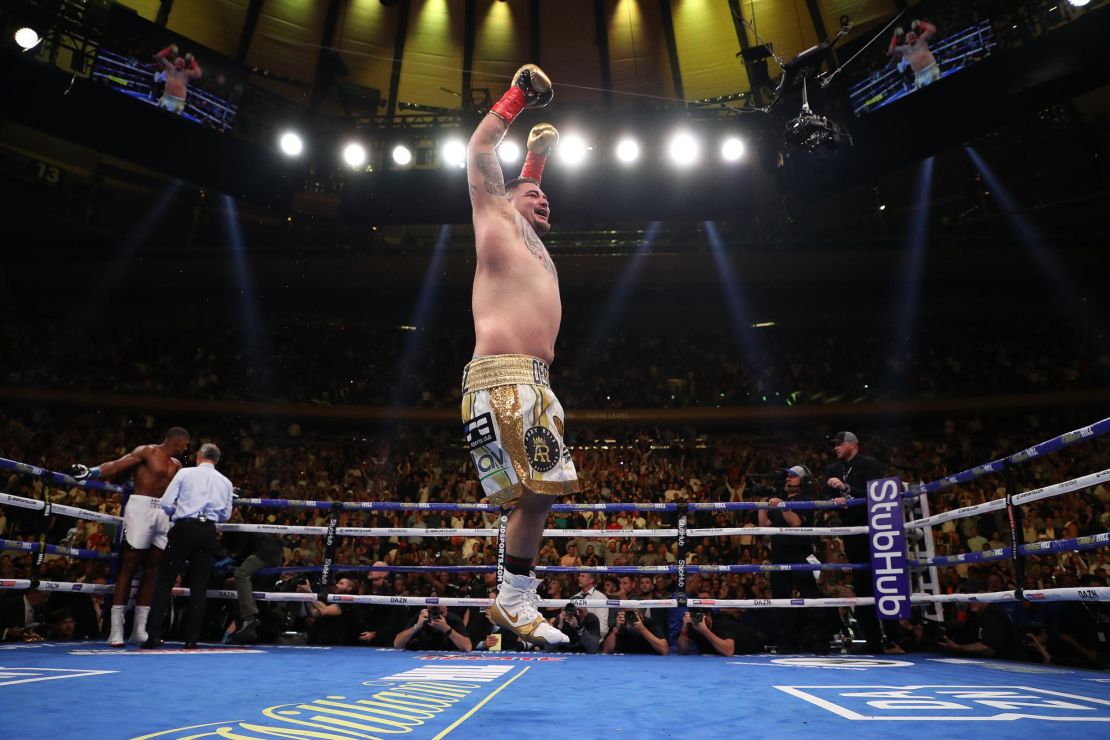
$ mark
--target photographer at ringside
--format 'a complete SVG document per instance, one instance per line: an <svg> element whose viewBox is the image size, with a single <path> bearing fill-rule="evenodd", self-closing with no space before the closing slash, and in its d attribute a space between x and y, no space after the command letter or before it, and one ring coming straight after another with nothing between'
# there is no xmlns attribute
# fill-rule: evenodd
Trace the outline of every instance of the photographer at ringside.
<svg viewBox="0 0 1110 740"><path fill-rule="evenodd" d="M554 625L571 639L569 643L552 646L548 646L548 651L559 652L569 652L595 654L601 650L601 632L600 621L597 616L584 608L568 602L560 611L559 615L554 619Z"/></svg>
<svg viewBox="0 0 1110 740"><path fill-rule="evenodd" d="M883 478L885 474L884 466L872 457L859 454L859 438L851 431L842 431L831 436L829 440L837 460L826 467L823 498L837 500L852 498L867 498L867 481ZM850 563L867 564L867 568L852 571L855 597L874 597L870 564L871 553L867 534L843 536L845 556ZM884 650L884 636L873 607L868 606L855 609L855 615L864 632L868 652L881 654ZM867 526L867 506L855 506L843 509L842 526Z"/></svg>
<svg viewBox="0 0 1110 740"><path fill-rule="evenodd" d="M472 649L472 643L467 633L467 629L461 618L441 607L433 605L419 610L396 636L394 640L394 647L398 649L417 650L454 650L468 652Z"/></svg>
<svg viewBox="0 0 1110 740"><path fill-rule="evenodd" d="M670 650L662 627L649 617L644 617L641 611L636 609L625 609L617 612L613 628L609 631L602 645L603 652L607 654L616 653L637 653L667 655Z"/></svg>
<svg viewBox="0 0 1110 740"><path fill-rule="evenodd" d="M685 655L689 654L718 655L729 657L738 654L751 654L763 652L765 645L756 632L723 611L716 612L703 608L692 608L683 613L682 626L677 642L679 653ZM698 594L698 598L709 599L713 596L707 591Z"/></svg>

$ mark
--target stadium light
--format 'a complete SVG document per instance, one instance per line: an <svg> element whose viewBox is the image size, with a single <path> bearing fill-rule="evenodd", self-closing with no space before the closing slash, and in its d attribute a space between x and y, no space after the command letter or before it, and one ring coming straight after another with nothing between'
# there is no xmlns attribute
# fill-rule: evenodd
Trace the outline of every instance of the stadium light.
<svg viewBox="0 0 1110 740"><path fill-rule="evenodd" d="M623 138L618 142L615 153L618 160L623 163L632 163L638 159L640 152L640 146L634 139L628 138Z"/></svg>
<svg viewBox="0 0 1110 740"><path fill-rule="evenodd" d="M279 145L282 151L286 156L293 157L297 157L303 152L304 146L303 140L297 133L290 131L286 131L281 136L279 140Z"/></svg>
<svg viewBox="0 0 1110 740"><path fill-rule="evenodd" d="M743 158L746 151L744 141L737 137L729 137L723 141L721 149L721 155L724 160L728 162L736 162Z"/></svg>
<svg viewBox="0 0 1110 740"><path fill-rule="evenodd" d="M365 164L367 157L366 151L362 144L355 142L351 142L343 149L343 160L352 168L357 169Z"/></svg>
<svg viewBox="0 0 1110 740"><path fill-rule="evenodd" d="M699 157L700 153L700 148L697 140L689 132L679 132L672 137L668 146L668 152L671 159L674 163L680 166L689 166L695 163Z"/></svg>
<svg viewBox="0 0 1110 740"><path fill-rule="evenodd" d="M27 27L21 27L14 33L14 38L18 46L25 51L29 51L39 44L42 39L34 29Z"/></svg>
<svg viewBox="0 0 1110 740"><path fill-rule="evenodd" d="M1069 4L1075 7L1083 7L1087 5L1091 0L1068 0Z"/></svg>
<svg viewBox="0 0 1110 740"><path fill-rule="evenodd" d="M402 166L408 165L412 160L412 153L410 149L403 145L396 145L392 151L392 158L395 164Z"/></svg>
<svg viewBox="0 0 1110 740"><path fill-rule="evenodd" d="M510 164L519 161L521 154L521 150L518 144L514 141L506 139L502 141L497 148L497 152L501 161Z"/></svg>
<svg viewBox="0 0 1110 740"><path fill-rule="evenodd" d="M450 167L461 168L465 166L466 160L466 146L461 140L455 139L451 139L444 143L441 150L441 155L444 165Z"/></svg>
<svg viewBox="0 0 1110 740"><path fill-rule="evenodd" d="M578 166L584 163L587 156L588 148L585 141L579 136L572 134L563 138L557 148L560 159L563 163L569 166Z"/></svg>

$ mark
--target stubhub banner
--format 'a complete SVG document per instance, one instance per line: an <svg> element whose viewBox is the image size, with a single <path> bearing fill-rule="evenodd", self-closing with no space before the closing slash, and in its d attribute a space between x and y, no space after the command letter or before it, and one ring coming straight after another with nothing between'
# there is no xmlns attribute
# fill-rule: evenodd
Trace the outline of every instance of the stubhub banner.
<svg viewBox="0 0 1110 740"><path fill-rule="evenodd" d="M907 619L911 618L910 599L911 590L907 558L907 553L901 493L903 487L899 477L868 480L867 488L868 530L876 612L879 619L890 620Z"/></svg>

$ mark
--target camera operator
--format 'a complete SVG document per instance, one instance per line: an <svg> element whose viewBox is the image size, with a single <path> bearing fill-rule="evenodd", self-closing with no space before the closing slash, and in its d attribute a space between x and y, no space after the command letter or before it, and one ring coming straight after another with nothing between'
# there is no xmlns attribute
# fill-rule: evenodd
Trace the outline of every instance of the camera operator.
<svg viewBox="0 0 1110 740"><path fill-rule="evenodd" d="M684 655L693 654L715 654L728 657L738 654L750 654L762 652L764 648L763 642L755 632L724 612L714 614L711 610L702 608L692 608L683 613L682 626L677 642L679 653ZM709 599L713 596L707 591L698 594L698 598Z"/></svg>
<svg viewBox="0 0 1110 740"><path fill-rule="evenodd" d="M472 650L472 643L461 618L438 606L430 606L419 611L394 638L394 647L398 649L419 650L456 650L466 652Z"/></svg>
<svg viewBox="0 0 1110 740"><path fill-rule="evenodd" d="M637 653L667 655L670 651L662 627L649 618L643 617L641 611L636 609L626 609L617 612L614 625L605 638L602 647L603 653Z"/></svg>
<svg viewBox="0 0 1110 740"><path fill-rule="evenodd" d="M549 650L556 652L571 652L593 654L600 652L601 642L600 622L596 615L585 608L580 607L568 602L561 610L555 621L555 626L570 638L570 643L553 646L549 646Z"/></svg>
<svg viewBox="0 0 1110 740"><path fill-rule="evenodd" d="M885 474L884 467L874 458L859 454L859 438L850 431L841 431L829 438L837 460L826 467L823 499L864 498L867 494L866 487L867 481L882 478ZM852 571L853 585L856 597L874 597L870 563L871 553L868 538L866 534L843 537L845 554L848 562L867 564L867 568ZM882 629L872 607L863 607L855 610L855 615L864 632L868 652L881 653L884 649L884 639ZM841 517L843 526L867 526L867 506L856 506L844 509Z"/></svg>
<svg viewBox="0 0 1110 740"><path fill-rule="evenodd" d="M308 644L319 645L331 645L352 644L356 642L358 625L353 605L344 607L334 603L326 603L319 600L305 603L307 615L305 622L308 629ZM358 582L350 577L340 576L329 590L335 594L357 594L359 589ZM295 588L299 593L313 593L312 585L306 579Z"/></svg>
<svg viewBox="0 0 1110 740"><path fill-rule="evenodd" d="M824 609L777 609L778 634L776 649L778 653L795 652L801 647L820 653L828 652L828 640L835 631L832 617ZM768 574L772 598L785 599L793 598L795 590L803 599L815 599L821 596L813 571L774 571ZM813 540L809 537L789 535L773 535L770 539L771 563L779 565L813 563ZM769 495L768 502L777 508L786 502L814 501L817 497L812 482L811 472L806 466L796 465L784 470L784 499L774 495ZM757 512L759 527L809 527L814 525L814 510L776 508L771 510L761 509ZM768 489L760 489L761 494Z"/></svg>

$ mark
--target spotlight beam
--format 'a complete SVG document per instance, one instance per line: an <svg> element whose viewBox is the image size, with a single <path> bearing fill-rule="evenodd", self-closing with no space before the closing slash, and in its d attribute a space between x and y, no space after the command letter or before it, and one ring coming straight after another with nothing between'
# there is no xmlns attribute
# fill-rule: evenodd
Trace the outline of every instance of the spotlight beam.
<svg viewBox="0 0 1110 740"><path fill-rule="evenodd" d="M972 146L966 146L965 150L986 184L1002 208L1003 215L1038 268L1038 272L1045 277L1053 289L1057 299L1064 304L1069 316L1081 322L1086 333L1082 339L1087 341L1100 335L1099 322L1091 317L1103 315L1101 309L1091 291L1083 291L1033 223L1022 213L1019 205L1008 189L983 158Z"/></svg>
<svg viewBox="0 0 1110 740"><path fill-rule="evenodd" d="M931 191L935 161L932 156L921 163L913 201L913 211L907 236L900 283L894 299L896 305L895 314L897 318L891 354L896 356L900 354L907 357L912 355L915 326L919 308L922 278L928 240L928 222L931 203ZM904 378L895 377L892 369L889 386L902 390Z"/></svg>
<svg viewBox="0 0 1110 740"><path fill-rule="evenodd" d="M601 356L600 346L611 334L618 317L635 285L642 269L661 228L661 222L653 221L648 226L643 238L630 258L608 297L603 310L596 314L592 332L586 342L582 345L585 349L576 360L576 374L580 375L588 371L593 359Z"/></svg>
<svg viewBox="0 0 1110 740"><path fill-rule="evenodd" d="M729 319L735 336L745 357L745 366L759 373L765 369L764 354L753 330L753 322L740 279L736 276L734 266L726 253L725 244L714 221L703 222L709 244L717 269Z"/></svg>
<svg viewBox="0 0 1110 740"><path fill-rule="evenodd" d="M256 394L266 395L272 380L272 369L268 359L270 355L265 331L261 321L254 282L246 254L244 242L238 221L237 209L231 196L224 194L222 198L225 212L225 228L233 271L240 300L241 327L243 331L246 349L257 378L257 383L254 387Z"/></svg>
<svg viewBox="0 0 1110 740"><path fill-rule="evenodd" d="M444 271L443 263L454 230L450 224L443 224L440 228L433 250L424 275L414 308L411 325L418 328L426 326L431 313L433 302L439 290L440 278ZM410 373L410 368L419 355L421 340L420 331L415 331L405 338L396 366L393 403L400 406L407 400L402 397L405 385L404 380Z"/></svg>

